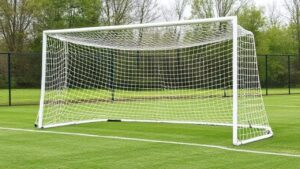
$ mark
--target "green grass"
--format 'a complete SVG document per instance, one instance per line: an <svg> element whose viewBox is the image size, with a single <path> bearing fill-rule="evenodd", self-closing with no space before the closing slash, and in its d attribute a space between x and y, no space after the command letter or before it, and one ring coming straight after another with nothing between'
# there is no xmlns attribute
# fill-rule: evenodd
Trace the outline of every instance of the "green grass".
<svg viewBox="0 0 300 169"><path fill-rule="evenodd" d="M12 99L12 104L16 105L29 104L37 104L39 103L40 91L39 89L14 89L11 91ZM8 90L2 89L0 91L0 105L8 105Z"/></svg>
<svg viewBox="0 0 300 169"><path fill-rule="evenodd" d="M289 92L289 91L288 87L284 88L268 88L268 94L272 95L273 93L273 95L276 94L288 94ZM290 92L293 94L300 94L300 88L291 88ZM266 92L266 89L264 89L266 88L262 89L262 92L265 96Z"/></svg>
<svg viewBox="0 0 300 169"><path fill-rule="evenodd" d="M185 90L177 90L163 90L154 92L150 90L141 91L133 92L135 91L115 90L114 92L115 98L128 99L132 98L151 97L177 96L179 95L192 96L198 96L201 94L202 96L209 95L212 93L216 94L223 95L224 91L216 89L206 90L200 90L196 89L192 90L191 89ZM82 95L84 94L85 98L88 99L102 98L103 99L111 99L112 92L110 90L92 89L68 89L70 90L58 91L47 91L47 94L52 95L58 94L65 99L79 100L82 99ZM12 97L12 103L16 105L25 104L39 104L40 89L12 89L11 93ZM0 105L4 105L8 103L8 90L1 89L0 92ZM232 90L225 90L229 94Z"/></svg>
<svg viewBox="0 0 300 169"><path fill-rule="evenodd" d="M286 157L226 151L218 149L177 145L119 140L50 134L44 133L34 133L15 131L0 130L0 168L131 168L173 168L244 168L280 168L284 169L295 168L299 168L300 164L300 158ZM166 124L132 123L93 123L81 125L48 129L45 131L62 131L93 134L152 139L193 143L210 144L219 145L241 149L255 150L296 154L300 154L300 95L277 95L264 97L265 102L270 122L275 134L273 138L237 147L231 146L231 128L192 125ZM38 109L37 105L29 105L27 106L14 106L12 107L0 106L0 127L4 127L32 129ZM38 102L39 92L36 90L15 90L15 99L20 103L26 98L28 102Z"/></svg>
<svg viewBox="0 0 300 169"><path fill-rule="evenodd" d="M17 105L24 105L37 104L39 103L40 91L39 89L13 89L12 92L12 104ZM8 90L4 89L0 89L0 105L8 105ZM268 92L270 95L275 94L288 94L288 88L270 88L269 87ZM300 94L300 88L291 88L291 93L295 93ZM130 97L131 92L124 92L119 94L119 96L123 97L125 96ZM140 95L145 96L153 96L153 92L149 92L145 91ZM182 91L191 95L196 94L192 92L194 91L192 90L185 90L187 91ZM161 94L169 95L175 92L169 90L169 92L164 92ZM262 93L264 94L266 93L265 89L262 89ZM109 95L110 97L111 93L107 93L107 97ZM223 94L223 91L219 91L220 94ZM75 94L72 94L76 96L76 92L72 92Z"/></svg>

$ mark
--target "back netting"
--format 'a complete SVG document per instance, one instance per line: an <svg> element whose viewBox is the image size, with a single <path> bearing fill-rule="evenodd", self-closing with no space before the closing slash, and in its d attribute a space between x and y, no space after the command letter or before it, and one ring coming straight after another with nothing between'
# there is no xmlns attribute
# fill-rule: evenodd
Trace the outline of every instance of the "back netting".
<svg viewBox="0 0 300 169"><path fill-rule="evenodd" d="M124 27L120 26L86 30L80 30L61 32L50 32L46 34L46 40L44 92L42 99L40 112L39 127L53 127L63 125L97 121L115 120L130 121L184 123L233 126L233 25L231 20L208 22L203 22L198 22L160 25ZM238 132L237 136L239 141L245 141L270 135L271 133L261 93L257 63L254 38L252 33L238 26L238 90L238 109L237 114L238 120Z"/></svg>

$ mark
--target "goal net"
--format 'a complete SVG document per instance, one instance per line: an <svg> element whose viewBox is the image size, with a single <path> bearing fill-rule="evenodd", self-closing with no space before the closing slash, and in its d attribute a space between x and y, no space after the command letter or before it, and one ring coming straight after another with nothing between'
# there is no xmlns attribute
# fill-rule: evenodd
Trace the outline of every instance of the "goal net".
<svg viewBox="0 0 300 169"><path fill-rule="evenodd" d="M237 145L244 144L272 136L262 97L259 79L254 37L252 33L237 25L235 17L220 18L151 24L116 26L44 31L43 50L42 89L39 113L36 124L38 128L46 128L74 124L112 120L118 120L130 122L151 122L184 123L223 126L231 127L233 132L233 144Z"/></svg>

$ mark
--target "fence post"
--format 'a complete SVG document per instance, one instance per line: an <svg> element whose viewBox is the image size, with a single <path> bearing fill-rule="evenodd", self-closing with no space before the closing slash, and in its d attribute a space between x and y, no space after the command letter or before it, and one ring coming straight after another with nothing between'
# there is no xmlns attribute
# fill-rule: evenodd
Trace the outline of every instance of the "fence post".
<svg viewBox="0 0 300 169"><path fill-rule="evenodd" d="M291 94L291 71L290 68L291 70L290 63L290 55L288 55L288 82L289 94Z"/></svg>
<svg viewBox="0 0 300 169"><path fill-rule="evenodd" d="M8 72L8 90L9 94L8 92L9 96L8 100L9 102L9 106L11 106L11 53L7 53L7 58Z"/></svg>
<svg viewBox="0 0 300 169"><path fill-rule="evenodd" d="M266 95L268 95L268 55L265 55L265 83L266 91Z"/></svg>

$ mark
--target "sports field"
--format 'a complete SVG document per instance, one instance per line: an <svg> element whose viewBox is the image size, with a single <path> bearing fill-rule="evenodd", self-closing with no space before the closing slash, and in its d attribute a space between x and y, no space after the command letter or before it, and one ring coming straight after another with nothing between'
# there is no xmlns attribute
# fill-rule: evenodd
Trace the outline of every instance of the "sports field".
<svg viewBox="0 0 300 169"><path fill-rule="evenodd" d="M0 168L131 168L198 168L274 168L300 168L300 95L274 95L264 97L266 107L270 122L274 132L273 138L237 147L232 146L231 128L180 124L126 123L110 122L94 123L41 130L35 129L33 126L38 109L38 105L16 106L0 106ZM39 93L35 90L17 90L14 96L15 103L37 103ZM1 100L6 99L1 96Z"/></svg>
<svg viewBox="0 0 300 169"><path fill-rule="evenodd" d="M39 102L40 90L38 89L12 89L11 93L12 95L12 104L18 104L16 105L25 104L38 104ZM0 89L0 106L3 105L8 105L8 90L2 89ZM288 94L288 88L271 88L269 89L268 90L268 94L272 95L275 94ZM291 89L291 93L296 94L300 94L300 89L299 87L297 88L293 88ZM264 94L265 96L266 90L264 89L262 89L262 94Z"/></svg>

